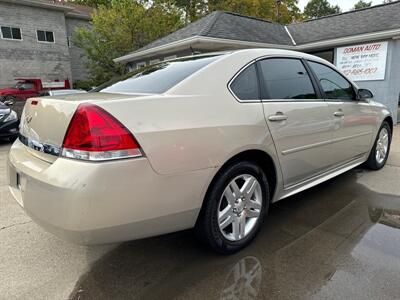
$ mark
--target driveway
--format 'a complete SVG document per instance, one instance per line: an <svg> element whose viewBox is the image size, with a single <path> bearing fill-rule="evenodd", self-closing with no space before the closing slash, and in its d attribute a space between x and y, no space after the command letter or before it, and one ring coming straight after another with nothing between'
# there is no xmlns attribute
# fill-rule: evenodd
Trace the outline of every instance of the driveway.
<svg viewBox="0 0 400 300"><path fill-rule="evenodd" d="M193 238L191 230L154 238L115 245L88 248L69 244L45 232L31 221L11 198L6 185L6 157L10 144L0 144L0 299L7 299L193 299L398 299L400 291L400 127L396 128L389 164L381 171L373 172L358 168L312 189L272 205L269 215L259 235L250 247L232 256L221 256L208 251Z"/></svg>

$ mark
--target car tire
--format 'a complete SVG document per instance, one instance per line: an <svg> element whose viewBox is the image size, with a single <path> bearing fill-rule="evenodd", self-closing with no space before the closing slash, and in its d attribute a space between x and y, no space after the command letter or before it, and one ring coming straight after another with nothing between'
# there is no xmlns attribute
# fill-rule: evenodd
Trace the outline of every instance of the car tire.
<svg viewBox="0 0 400 300"><path fill-rule="evenodd" d="M369 169L374 170L378 170L384 167L388 158L390 150L392 135L390 126L388 122L384 121L381 126L379 130L373 147L368 158L365 164ZM386 138L383 137L386 135Z"/></svg>
<svg viewBox="0 0 400 300"><path fill-rule="evenodd" d="M196 224L195 231L199 239L203 241L215 251L224 254L230 254L238 251L245 247L254 239L261 227L264 218L268 210L270 201L269 188L267 177L261 167L251 161L242 161L237 163L228 165L219 173L210 186L204 201L203 206Z"/></svg>

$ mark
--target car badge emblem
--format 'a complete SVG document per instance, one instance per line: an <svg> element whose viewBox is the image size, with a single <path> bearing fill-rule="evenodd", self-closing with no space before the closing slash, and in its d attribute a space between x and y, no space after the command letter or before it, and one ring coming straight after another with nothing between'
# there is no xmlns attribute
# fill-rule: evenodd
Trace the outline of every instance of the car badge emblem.
<svg viewBox="0 0 400 300"><path fill-rule="evenodd" d="M28 125L32 120L32 115L31 117L30 115L26 117L25 120Z"/></svg>

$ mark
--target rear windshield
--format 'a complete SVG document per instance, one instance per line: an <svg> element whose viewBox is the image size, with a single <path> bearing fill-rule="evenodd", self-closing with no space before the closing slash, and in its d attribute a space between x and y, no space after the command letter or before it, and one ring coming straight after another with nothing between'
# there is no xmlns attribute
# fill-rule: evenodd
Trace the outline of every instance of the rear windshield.
<svg viewBox="0 0 400 300"><path fill-rule="evenodd" d="M180 59L168 62L163 62L147 68L143 71L139 73L133 72L112 80L91 91L96 92L119 93L134 93L155 94L164 93L183 80L204 67L218 59L221 55L214 55L212 56L202 56Z"/></svg>

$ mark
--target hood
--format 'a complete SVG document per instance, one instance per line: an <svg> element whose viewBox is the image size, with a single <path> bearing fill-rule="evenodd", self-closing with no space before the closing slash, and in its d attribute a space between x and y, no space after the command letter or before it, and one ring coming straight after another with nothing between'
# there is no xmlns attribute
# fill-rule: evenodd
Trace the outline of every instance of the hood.
<svg viewBox="0 0 400 300"><path fill-rule="evenodd" d="M15 93L16 89L8 88L2 88L4 89L0 89L0 95L12 94Z"/></svg>

